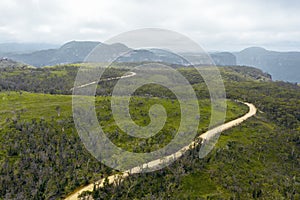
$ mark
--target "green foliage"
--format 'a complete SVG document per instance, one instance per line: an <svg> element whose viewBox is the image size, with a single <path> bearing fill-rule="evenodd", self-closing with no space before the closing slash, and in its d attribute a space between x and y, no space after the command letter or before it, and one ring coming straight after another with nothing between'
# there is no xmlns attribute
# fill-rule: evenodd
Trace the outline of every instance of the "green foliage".
<svg viewBox="0 0 300 200"><path fill-rule="evenodd" d="M89 182L113 174L112 170L106 167L92 157L83 146L77 134L72 117L72 97L61 95L37 94L25 92L2 92L0 95L0 164L1 168L0 172L1 176L0 181L0 198L45 199L57 198L65 195L80 186L85 185ZM138 125L147 125L149 121L148 111L151 105L158 103L164 106L168 114L168 120L164 128L156 135L147 140L129 137L129 136L117 128L114 122L110 108L110 97L96 97L96 107L97 115L108 137L117 145L125 149L138 152L146 152L167 144L173 137L176 132L180 118L180 109L179 104L176 100L155 98L132 97L130 104L130 112L133 119ZM199 104L201 108L201 115L203 118L199 127L199 133L203 131L208 124L210 105L208 100L200 100ZM247 111L247 108L234 102L228 101L229 110L228 115L228 119L234 118Z"/></svg>
<svg viewBox="0 0 300 200"><path fill-rule="evenodd" d="M219 69L223 77L228 98L252 102L260 109L257 116L230 130L223 133L214 150L205 159L199 160L198 155L199 147L187 153L169 167L152 173L133 175L117 185L108 185L104 188L100 188L90 194L95 198L106 199L263 199L299 199L300 171L300 141L299 137L300 125L300 89L297 85L279 82L271 82L268 75L252 68L234 67L223 67ZM0 69L0 90L5 92L0 92L0 199L55 199L65 196L75 189L88 183L116 172L98 162L89 154L81 143L74 127L71 109L71 96L56 94L70 94L77 71L81 65L74 65L50 67L38 69L17 67ZM145 127L150 121L148 114L149 108L155 104L163 104L169 117L163 129L155 136L148 139L131 138L116 126L110 108L110 97L101 96L96 98L96 108L97 116L107 135L115 144L130 151L139 152L148 152L164 146L174 137L180 118L180 106L172 92L158 85L149 84L139 88L131 99L130 106L130 113L135 123ZM207 129L210 116L209 94L205 84L196 70L189 68L182 69L177 66L177 70L187 78L194 88L199 99L201 115L199 130L199 134ZM247 112L247 107L233 101L228 101L227 121L237 118ZM97 95L110 95L116 81L99 81ZM103 78L120 76L131 69L129 65L123 70L121 65L106 71ZM36 94L28 92L41 92L50 94Z"/></svg>
<svg viewBox="0 0 300 200"><path fill-rule="evenodd" d="M268 118L275 122L279 125L288 128L297 129L300 125L300 111L299 107L300 103L300 88L296 85L287 83L279 82L250 82L241 82L237 83L231 82L226 82L226 86L227 94L228 98L235 99L239 99L243 101L248 101L254 103L261 111L265 112Z"/></svg>
<svg viewBox="0 0 300 200"><path fill-rule="evenodd" d="M110 174L111 170L102 165L87 152L76 134L76 130L69 125L73 124L68 120L55 121L35 120L30 121L16 121L12 123L7 127L0 131L1 153L0 166L1 164L0 177L0 197L8 199L56 199L82 185L86 184L95 177L101 174Z"/></svg>
<svg viewBox="0 0 300 200"><path fill-rule="evenodd" d="M100 199L261 199L298 199L300 194L299 178L300 174L300 158L299 133L295 131L287 131L282 129L271 122L266 120L264 114L260 114L257 118L253 118L239 126L224 132L214 150L204 159L198 159L198 148L187 153L180 159L170 166L164 169L154 172L145 174L133 175L123 181L120 185L116 186L110 185L97 190L98 194L102 194ZM93 196L99 198L100 196Z"/></svg>
<svg viewBox="0 0 300 200"><path fill-rule="evenodd" d="M298 85L280 82L271 82L266 74L256 72L253 68L240 69L236 67L230 68L221 68L228 98L252 102L259 108L258 115L239 126L224 132L213 151L204 159L197 158L199 148L187 153L183 157L167 168L151 173L130 176L123 181L121 185L115 186L111 185L97 190L100 199L227 199L299 199L300 171L300 141L299 136L300 126L299 109L300 101L300 89ZM196 71L191 69L184 69L185 76L189 77L199 97L207 96L205 84L193 75ZM91 194L97 197L96 193Z"/></svg>
<svg viewBox="0 0 300 200"><path fill-rule="evenodd" d="M64 65L52 67L36 68L22 67L0 68L0 90L7 91L19 91L19 90L38 93L59 94L72 94L72 88L74 87L74 83L79 67L85 67L81 65ZM103 74L102 79L105 79L109 77L119 77L129 70L123 69L108 68ZM103 85L107 85L111 86L117 81L109 81Z"/></svg>

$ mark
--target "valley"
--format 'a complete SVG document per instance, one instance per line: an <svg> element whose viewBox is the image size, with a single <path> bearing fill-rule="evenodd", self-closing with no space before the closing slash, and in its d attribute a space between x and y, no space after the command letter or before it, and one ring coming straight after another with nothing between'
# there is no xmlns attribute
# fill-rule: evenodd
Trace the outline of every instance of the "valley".
<svg viewBox="0 0 300 200"><path fill-rule="evenodd" d="M75 128L72 116L72 87L77 71L83 64L62 65L43 68L34 68L27 66L15 65L1 68L0 81L0 128L1 182L0 198L9 199L21 198L26 199L52 199L65 198L74 191L72 198L76 197L78 193L77 189L89 185L89 191L82 192L81 196L89 195L96 199L107 199L116 198L120 199L145 198L149 197L174 199L178 196L183 199L190 197L213 198L230 198L238 196L245 198L264 197L272 196L286 198L298 195L299 155L299 86L288 83L273 82L268 75L254 68L248 67L219 67L226 88L227 98L227 106L226 121L232 126L236 118L245 119L241 117L248 112L248 107L234 100L254 103L258 110L256 115L230 130L225 130L213 151L203 159L198 159L200 144L191 149L186 149L179 159L166 168L146 174L133 174L116 185L109 185L106 178L119 173L96 160L83 146ZM168 113L168 119L163 129L156 135L148 139L135 138L128 135L118 128L113 119L110 107L110 96L118 78L131 71L130 64L114 66L106 70L97 87L97 95L95 99L97 116L107 136L118 146L131 152L148 152L162 147L170 142L176 132L180 118L180 106L173 93L162 87L155 85L146 85L138 89L131 98L130 113L135 123L144 126L148 124L150 119L147 113L152 104L162 104ZM198 135L205 133L209 124L210 108L209 94L204 82L194 68L176 68L192 85L199 100L201 118L198 130ZM266 183L271 184L274 178L280 180L275 186L278 193L270 193L272 187L261 184ZM262 174L271 174L270 170L278 172L269 178ZM100 178L104 187L94 185Z"/></svg>

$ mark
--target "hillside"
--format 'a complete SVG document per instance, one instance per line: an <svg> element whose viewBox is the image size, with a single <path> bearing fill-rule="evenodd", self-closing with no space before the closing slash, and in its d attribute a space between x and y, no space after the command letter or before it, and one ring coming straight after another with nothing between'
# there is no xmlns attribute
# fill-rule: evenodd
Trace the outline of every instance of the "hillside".
<svg viewBox="0 0 300 200"><path fill-rule="evenodd" d="M300 152L299 139L300 115L299 110L300 88L296 85L280 82L272 82L269 75L257 69L249 67L220 67L226 88L227 98L251 102L259 108L258 116L242 125L226 132L221 138L216 148L209 156L202 160L198 158L198 147L170 166L156 172L132 176L117 187L107 186L94 192L92 196L106 199L115 198L122 199L135 198L139 199L156 198L181 199L190 198L235 198L239 197L250 199L260 197L287 198L292 197L296 199L299 195L299 160ZM71 96L58 94L70 94L76 73L80 64L41 68L2 68L0 75L0 144L0 162L1 168L0 175L0 198L9 199L56 199L65 196L77 188L100 178L106 177L116 172L96 161L86 150L80 141L75 129L71 111ZM177 127L179 106L173 94L165 88L153 85L146 85L137 90L131 102L131 113L137 124L144 125L150 122L147 113L150 106L157 102L167 109L169 120L163 131L148 141L130 137L118 129L114 123L110 109L110 97L100 96L96 98L97 115L110 138L121 147L133 151L150 151L169 142ZM176 69L185 76L193 86L199 99L202 119L199 133L205 130L209 119L209 95L204 82L195 69L185 67ZM245 107L233 101L228 101L227 120L234 119L248 111ZM97 90L97 95L110 95L116 80L99 82ZM130 70L127 63L125 70L119 65L106 71L104 77L117 77ZM272 194L274 187L277 192ZM272 172L277 172L271 176Z"/></svg>
<svg viewBox="0 0 300 200"><path fill-rule="evenodd" d="M34 92L54 94L72 94L71 88L73 88L77 72L80 66L84 66L84 64L72 64L68 65L61 65L53 67L35 68L22 68L18 67L13 69L8 68L0 69L0 89L5 90L11 90L15 91L21 90L30 92ZM225 81L270 81L271 79L270 75L265 73L258 69L250 67L219 67L220 71ZM115 63L112 67L106 70L103 75L102 80L111 76L116 77L122 76L126 72L130 71L132 63ZM197 70L187 67L183 68L179 66L175 67L189 80L191 84L203 83L202 77L198 74ZM113 80L102 84L98 84L97 95L110 95L117 80ZM147 88L150 92L156 93L155 88L157 87L154 86ZM209 67L201 67L202 70L206 69L209 70ZM143 63L135 63L135 65L141 64Z"/></svg>
<svg viewBox="0 0 300 200"><path fill-rule="evenodd" d="M100 44L99 42L77 42L74 41L67 43L62 46L58 49L52 49L36 51L31 53L9 55L8 57L18 61L32 65L37 67L54 65L67 63L82 62L83 60L94 47Z"/></svg>
<svg viewBox="0 0 300 200"><path fill-rule="evenodd" d="M113 198L122 199L203 199L299 199L299 185L300 181L299 176L299 155L300 151L299 144L299 132L283 129L266 119L263 114L258 114L257 118L251 119L240 126L227 131L222 134L216 148L204 159L199 159L197 150L189 152L182 158L167 168L151 173L132 175L116 186L108 185L93 192L81 196L91 195L95 199L109 199Z"/></svg>
<svg viewBox="0 0 300 200"><path fill-rule="evenodd" d="M252 47L242 50L241 52L235 53L238 65L253 66L263 70L265 72L271 74L274 80L283 80L293 82L300 82L300 52L282 52L270 51L262 48L256 47Z"/></svg>
<svg viewBox="0 0 300 200"><path fill-rule="evenodd" d="M106 62L110 60L106 55L110 55L109 52L113 52L116 55L120 55L124 53L130 52L118 58L117 62L142 62L149 61L183 65L189 65L189 63L176 54L169 52L165 50L157 49L149 49L133 50L129 48L122 44L115 44L109 45L102 43L98 42L84 41L73 41L67 43L56 49L56 48L45 50L40 50L28 53L16 52L18 53L7 53L2 55L14 60L32 65L38 67L48 66L62 64L78 63L83 62L86 57L94 48L98 46L98 51L102 52L104 55L99 55L98 62ZM234 55L230 53L226 52L219 52L210 54L212 58L217 65L236 65L236 60ZM207 63L201 63L204 64L209 64Z"/></svg>
<svg viewBox="0 0 300 200"><path fill-rule="evenodd" d="M213 60L215 64L215 65L220 66L235 66L237 64L236 57L234 54L227 52L219 52L215 53L210 53L210 55Z"/></svg>
<svg viewBox="0 0 300 200"><path fill-rule="evenodd" d="M256 116L240 126L227 131L221 135L216 147L205 159L199 159L198 154L199 148L192 150L169 167L150 173L132 175L116 185L106 185L102 188L98 188L93 192L87 192L81 195L82 198L91 196L95 199L218 199L300 199L300 142L299 138L300 132L300 88L294 84L279 82L271 82L268 75L264 76L265 80L259 78L264 73L256 74L254 68L232 67L221 68L227 75L225 83L228 98L252 102L260 109ZM203 87L204 83L195 81L194 88L203 98ZM192 82L193 71L182 69ZM258 81L247 76L258 77ZM237 73L239 76L230 76Z"/></svg>
<svg viewBox="0 0 300 200"><path fill-rule="evenodd" d="M0 92L0 97L1 101L0 108L1 111L0 116L0 165L2 166L0 170L0 198L13 199L56 199L71 192L76 188L100 177L109 175L116 172L100 163L88 153L81 142L76 132L72 118L72 96L35 94L24 92L20 93L14 92ZM159 132L156 136L145 141L141 139L131 137L116 128L109 109L110 105L110 98L106 97L97 97L97 117L102 120L102 125L109 138L121 147L131 151L142 152L146 152L165 144L168 143L180 120L176 114L179 110L179 103L166 99L152 99L139 97L135 97L132 101L131 105L132 115L138 119L135 123L142 124L149 123L149 116L142 114L147 111L152 104L158 103L164 106L167 110L169 117L168 121L163 130ZM234 102L229 101L228 108L227 119L233 119L247 111L244 107ZM209 116L209 101L204 99L200 101L202 116ZM208 117L204 117L199 128L199 132L208 125Z"/></svg>
<svg viewBox="0 0 300 200"><path fill-rule="evenodd" d="M0 53L0 56L8 58L37 67L49 66L61 64L79 63L84 61L86 57L94 48L98 46L98 51L102 52L103 55L98 54L98 62L107 62L111 60L107 55L112 55L107 52L112 52L116 55L125 54L118 58L116 62L122 63L149 62L149 61L166 63L180 65L189 65L189 63L181 57L168 51L160 49L145 49L133 50L122 44L116 44L108 45L100 42L84 41L73 41L65 44L60 47L46 50L42 50L26 53L18 52L12 53ZM269 74L271 74L274 80L279 80L293 82L300 82L299 76L300 64L300 52L282 52L270 51L260 47L250 47L238 52L233 53L227 52L213 52L209 54L213 62L218 66L250 66L258 68ZM200 57L202 55L200 54L193 55L193 53L183 52L183 55L193 61L194 56ZM191 63L194 64L211 64L201 61L204 63ZM39 48L46 48L45 44ZM1 43L0 45L0 52L1 52ZM199 57L195 60L199 61Z"/></svg>
<svg viewBox="0 0 300 200"><path fill-rule="evenodd" d="M6 58L2 58L1 60L0 58L0 68L23 68L27 67L27 65L11 60Z"/></svg>

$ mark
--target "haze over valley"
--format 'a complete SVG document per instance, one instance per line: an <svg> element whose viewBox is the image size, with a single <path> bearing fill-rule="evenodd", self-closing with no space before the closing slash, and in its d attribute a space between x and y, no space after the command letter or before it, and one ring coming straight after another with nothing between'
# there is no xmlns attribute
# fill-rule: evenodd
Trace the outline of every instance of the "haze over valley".
<svg viewBox="0 0 300 200"><path fill-rule="evenodd" d="M85 0L44 1L38 0L0 0L0 200L53 200L57 199L74 200L129 200L138 199L147 200L228 199L232 200L245 199L285 199L296 200L300 198L300 2L295 0L276 0L272 1L246 0L211 1L199 0L146 1L130 0Z"/></svg>
<svg viewBox="0 0 300 200"><path fill-rule="evenodd" d="M258 68L271 75L273 80L286 81L294 83L300 83L300 52L284 52L272 51L259 47L250 47L238 52L215 52L209 53L216 66L250 66ZM58 46L59 45L41 44L0 44L0 54L3 58L7 58L34 66L39 67L63 64L67 64L79 62L83 62L86 57L96 46L101 45L105 46L106 44L100 42L90 41L74 41L63 44L62 46L55 48L49 48ZM120 58L117 62L133 62L154 61L166 63L189 65L189 63L181 59L177 56L167 51L156 49L150 49L146 50L139 50L131 52L131 55L126 57ZM124 51L131 51L133 50L123 44L113 45L114 46L107 45L107 50L119 52ZM20 51L16 51L19 47ZM28 51L24 53L25 49Z"/></svg>

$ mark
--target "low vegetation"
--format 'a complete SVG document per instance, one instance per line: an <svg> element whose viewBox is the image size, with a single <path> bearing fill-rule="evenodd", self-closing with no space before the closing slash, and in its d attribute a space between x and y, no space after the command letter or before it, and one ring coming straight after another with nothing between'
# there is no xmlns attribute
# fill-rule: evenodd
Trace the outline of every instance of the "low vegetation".
<svg viewBox="0 0 300 200"><path fill-rule="evenodd" d="M0 95L0 122L1 126L0 131L0 156L1 174L0 183L3 187L0 190L0 197L11 199L15 198L30 199L55 199L68 193L80 186L92 181L108 175L114 173L111 169L103 165L90 155L81 142L75 129L71 111L72 101L71 96L42 94L36 94L24 92L2 92ZM130 137L116 127L111 114L109 97L96 97L96 106L97 114L106 133L111 140L117 145L131 151L140 152L146 152L158 147L156 145L162 146L170 141L179 125L175 122L181 118L175 113L180 113L179 105L177 101L166 99L133 97L131 103L131 114L133 119L138 119L137 124L144 125L150 121L147 112L148 108L155 103L159 103L165 107L169 114L169 118L163 129L155 137L145 140ZM228 120L235 118L243 113L247 112L247 108L234 102L228 101L229 111L227 112ZM209 102L201 99L200 103L203 116L200 128L204 130L208 124L209 108Z"/></svg>
<svg viewBox="0 0 300 200"><path fill-rule="evenodd" d="M300 171L300 87L294 84L271 81L269 76L254 68L232 67L221 67L220 70L223 77L228 99L236 99L253 103L259 108L258 114L241 125L223 133L215 149L204 159L198 159L199 147L186 153L183 157L164 169L150 173L134 175L115 185L107 185L103 188L98 188L92 193L87 193L82 195L91 195L96 199L259 199L299 199ZM0 193L0 199L57 199L65 196L77 188L117 172L103 165L90 155L81 142L75 129L71 111L72 101L71 92L79 65L73 65L49 67L39 69L20 66L12 66L0 68ZM160 86L151 84L139 88L131 99L130 113L135 123L145 127L150 121L148 114L150 106L157 103L164 106L168 114L168 119L163 129L155 136L148 140L130 137L116 126L110 108L110 96L116 80L99 82L97 90L96 105L97 116L107 135L118 146L134 152L148 152L165 145L171 140L178 127L180 116L180 107L172 92ZM207 129L210 115L210 107L209 94L205 84L200 75L193 68L177 68L191 83L199 99L201 114L199 134ZM234 119L247 112L247 107L234 101L229 100L226 120ZM103 78L120 76L129 71L131 66L122 67L117 65L105 72Z"/></svg>

